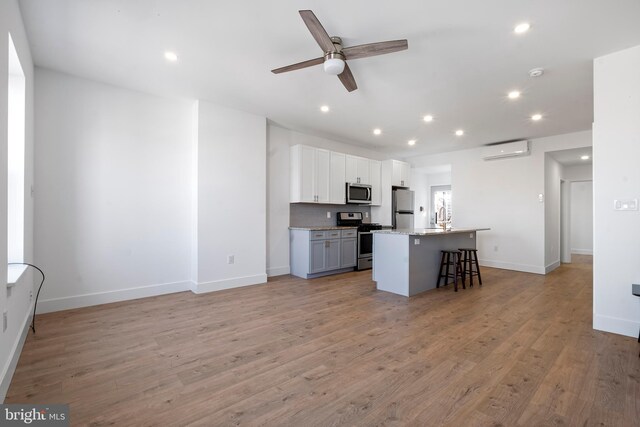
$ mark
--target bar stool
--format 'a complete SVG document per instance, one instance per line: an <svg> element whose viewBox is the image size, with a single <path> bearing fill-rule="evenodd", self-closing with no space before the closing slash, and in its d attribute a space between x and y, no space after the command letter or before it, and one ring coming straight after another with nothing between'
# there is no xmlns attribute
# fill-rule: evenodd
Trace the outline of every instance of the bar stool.
<svg viewBox="0 0 640 427"><path fill-rule="evenodd" d="M448 279L450 278L454 279L454 291L458 292L458 278L461 278L463 289L466 289L463 276L463 271L461 265L461 253L457 250L442 250L441 253L442 253L440 266L437 284L437 288L439 288L441 279L445 279L444 285L448 284ZM449 274L449 267L453 266L453 272ZM446 271L443 275L443 271L446 267Z"/></svg>
<svg viewBox="0 0 640 427"><path fill-rule="evenodd" d="M478 260L477 253L477 249L471 248L460 248L459 250L462 254L462 279L464 284L464 282L468 273L471 287L473 287L473 276L477 276L480 286L482 286L482 282L480 270Z"/></svg>

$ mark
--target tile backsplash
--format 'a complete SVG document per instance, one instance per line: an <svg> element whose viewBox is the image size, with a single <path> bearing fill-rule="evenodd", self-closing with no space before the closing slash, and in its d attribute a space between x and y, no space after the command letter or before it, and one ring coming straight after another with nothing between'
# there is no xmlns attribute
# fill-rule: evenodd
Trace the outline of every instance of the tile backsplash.
<svg viewBox="0 0 640 427"><path fill-rule="evenodd" d="M371 210L370 206L348 205L329 205L305 203L292 203L290 206L290 226L296 227L319 226L336 226L336 217L338 212L361 212L365 213L363 220L365 223L370 222ZM327 212L331 212L331 218L327 218Z"/></svg>

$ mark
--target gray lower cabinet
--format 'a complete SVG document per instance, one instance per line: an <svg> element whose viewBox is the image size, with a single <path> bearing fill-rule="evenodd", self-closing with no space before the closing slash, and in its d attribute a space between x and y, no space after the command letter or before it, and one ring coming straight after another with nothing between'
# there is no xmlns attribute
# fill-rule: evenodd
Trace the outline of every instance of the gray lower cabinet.
<svg viewBox="0 0 640 427"><path fill-rule="evenodd" d="M353 270L357 263L357 242L355 230L330 230L301 230L295 229L290 231L290 252L291 274L304 278L311 278Z"/></svg>
<svg viewBox="0 0 640 427"><path fill-rule="evenodd" d="M342 238L341 241L341 267L355 267L357 264L357 238Z"/></svg>

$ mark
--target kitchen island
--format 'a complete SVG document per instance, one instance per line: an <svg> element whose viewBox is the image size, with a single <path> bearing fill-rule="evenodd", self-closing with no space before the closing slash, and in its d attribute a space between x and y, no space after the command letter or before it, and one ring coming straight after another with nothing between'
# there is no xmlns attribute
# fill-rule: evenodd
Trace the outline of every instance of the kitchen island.
<svg viewBox="0 0 640 427"><path fill-rule="evenodd" d="M476 248L476 235L477 231L490 230L486 228L458 228L445 230L439 229L400 229L375 231L373 242L373 279L377 284L377 289L405 296L412 296L436 287L441 257L441 250L456 250L460 248Z"/></svg>

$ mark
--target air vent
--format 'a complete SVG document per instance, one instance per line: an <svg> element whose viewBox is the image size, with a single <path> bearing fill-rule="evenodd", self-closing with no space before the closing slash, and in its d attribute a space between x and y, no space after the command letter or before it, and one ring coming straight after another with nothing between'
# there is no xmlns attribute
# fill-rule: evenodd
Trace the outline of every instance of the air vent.
<svg viewBox="0 0 640 427"><path fill-rule="evenodd" d="M485 160L492 160L513 157L525 156L530 154L529 148L529 144L527 140L522 140L508 143L486 146L482 151L482 158Z"/></svg>

